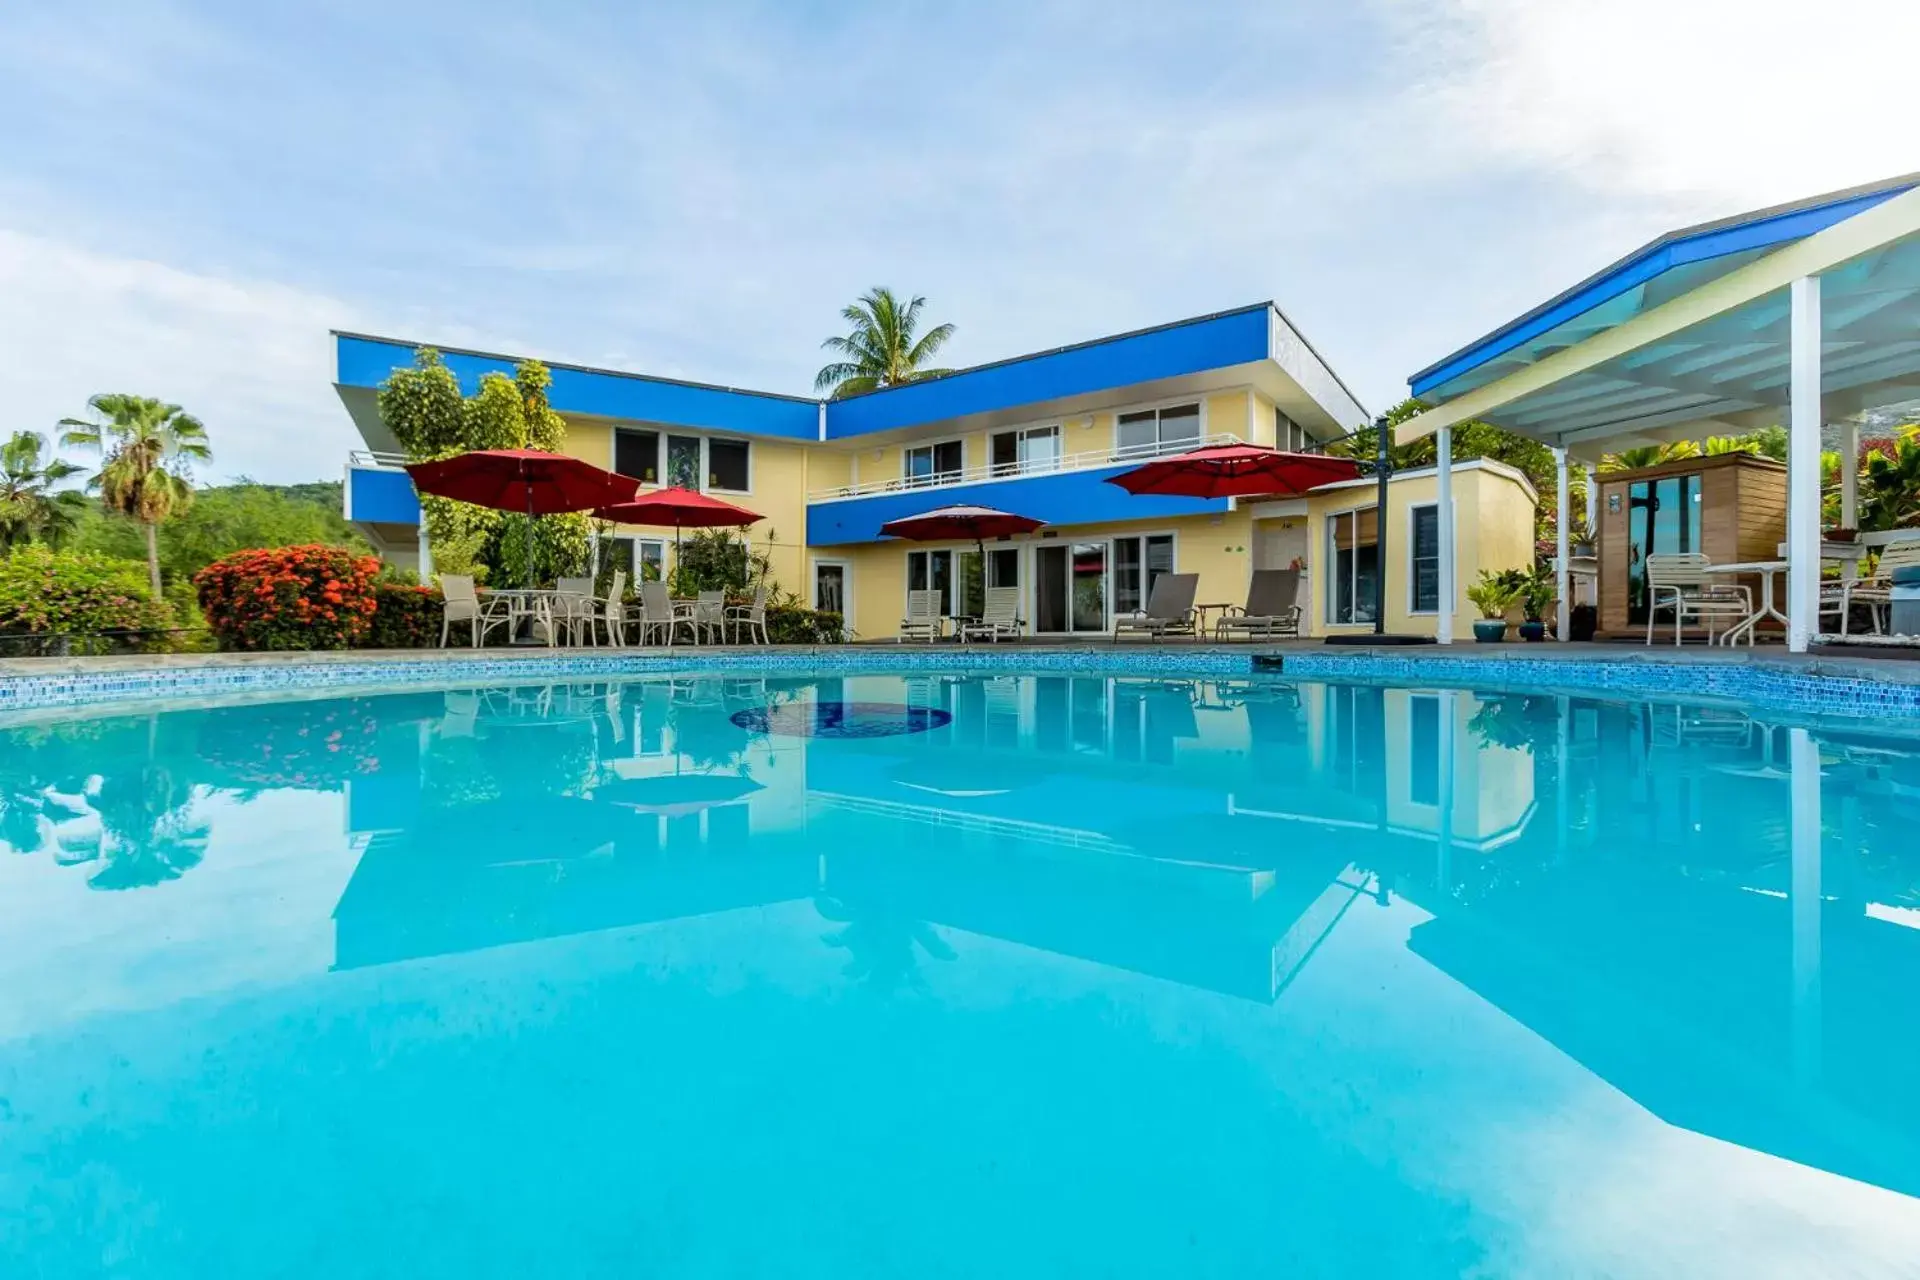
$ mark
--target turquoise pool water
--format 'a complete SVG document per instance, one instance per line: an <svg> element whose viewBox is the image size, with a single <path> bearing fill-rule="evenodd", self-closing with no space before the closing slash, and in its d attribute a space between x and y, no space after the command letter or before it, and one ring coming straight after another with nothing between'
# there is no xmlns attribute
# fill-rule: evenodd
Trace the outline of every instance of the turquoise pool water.
<svg viewBox="0 0 1920 1280"><path fill-rule="evenodd" d="M1920 741L1793 727L1705 706L1257 681L877 674L814 679L659 679L367 696L112 716L0 729L0 1274L8 1277L1045 1276L1914 1276L1920 1237Z"/></svg>

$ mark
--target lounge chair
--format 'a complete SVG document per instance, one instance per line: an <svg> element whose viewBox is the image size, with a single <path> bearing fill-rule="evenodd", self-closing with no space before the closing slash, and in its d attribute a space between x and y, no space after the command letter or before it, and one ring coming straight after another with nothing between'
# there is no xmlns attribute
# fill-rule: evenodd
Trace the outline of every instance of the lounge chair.
<svg viewBox="0 0 1920 1280"><path fill-rule="evenodd" d="M1300 571L1296 569L1265 569L1254 571L1249 584L1247 602L1244 608L1229 608L1215 626L1215 640L1224 640L1237 636L1258 639L1298 636L1302 610L1298 603Z"/></svg>
<svg viewBox="0 0 1920 1280"><path fill-rule="evenodd" d="M473 577L469 575L441 574L439 578L444 602L443 623L440 647L448 647L451 624L469 622L472 648L479 648L483 645L486 633L495 627L504 627L510 624L511 616L506 600L482 599L477 593Z"/></svg>
<svg viewBox="0 0 1920 1280"><path fill-rule="evenodd" d="M1840 620L1839 635L1848 636L1851 608L1855 603L1868 606L1873 635L1885 634L1890 628L1890 618L1884 627L1881 619L1890 609L1892 597L1892 574L1896 569L1920 565L1920 540L1888 544L1881 550L1873 575L1853 581L1823 584L1820 608L1821 615L1837 612Z"/></svg>
<svg viewBox="0 0 1920 1280"><path fill-rule="evenodd" d="M1653 642L1656 613L1664 608L1673 611L1675 646L1680 646L1683 623L1689 615L1706 623L1708 644L1714 641L1716 619L1727 621L1729 631L1753 615L1752 593L1746 586L1733 584L1713 572L1711 559L1700 553L1649 554L1645 561L1645 580L1648 599L1647 645Z"/></svg>
<svg viewBox="0 0 1920 1280"><path fill-rule="evenodd" d="M1197 589L1198 573L1161 573L1153 582L1145 610L1115 617L1113 637L1116 644L1123 634L1143 634L1156 641L1170 635L1196 636L1193 605Z"/></svg>
<svg viewBox="0 0 1920 1280"><path fill-rule="evenodd" d="M907 595L907 615L902 621L897 639L903 643L910 639L932 642L940 638L944 631L944 621L941 610L942 592L938 590L910 590Z"/></svg>
<svg viewBox="0 0 1920 1280"><path fill-rule="evenodd" d="M983 611L979 618L965 622L959 628L959 638L964 642L976 639L984 639L996 642L1002 638L1017 638L1021 630L1019 612L1019 589L1015 587L986 588Z"/></svg>

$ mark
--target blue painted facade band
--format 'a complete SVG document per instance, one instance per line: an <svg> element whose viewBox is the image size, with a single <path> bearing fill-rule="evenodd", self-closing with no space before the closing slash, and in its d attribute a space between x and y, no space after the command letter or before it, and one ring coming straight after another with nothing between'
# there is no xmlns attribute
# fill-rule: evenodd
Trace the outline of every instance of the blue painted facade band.
<svg viewBox="0 0 1920 1280"><path fill-rule="evenodd" d="M1270 352L1270 305L1261 306L975 368L943 377L826 404L826 438L838 439L1007 409L1268 359Z"/></svg>
<svg viewBox="0 0 1920 1280"><path fill-rule="evenodd" d="M553 380L548 397L556 410L780 439L816 440L818 433L818 404L813 400L698 385L617 372L550 365ZM414 345L346 334L336 336L337 379L342 385L376 388L396 369L414 364ZM443 358L467 395L476 393L482 375L493 371L511 375L516 361L505 357L442 350Z"/></svg>
<svg viewBox="0 0 1920 1280"><path fill-rule="evenodd" d="M418 524L420 517L420 505L409 475L402 471L351 467L347 473L346 518L352 521L365 523Z"/></svg>
<svg viewBox="0 0 1920 1280"><path fill-rule="evenodd" d="M985 505L1062 526L1159 519L1226 512L1229 504L1225 499L1201 499L1152 495L1134 496L1104 480L1130 469L1132 464L1091 471L1014 478L975 484L809 503L807 515L807 543L815 547L879 541L881 524L948 505L973 504Z"/></svg>

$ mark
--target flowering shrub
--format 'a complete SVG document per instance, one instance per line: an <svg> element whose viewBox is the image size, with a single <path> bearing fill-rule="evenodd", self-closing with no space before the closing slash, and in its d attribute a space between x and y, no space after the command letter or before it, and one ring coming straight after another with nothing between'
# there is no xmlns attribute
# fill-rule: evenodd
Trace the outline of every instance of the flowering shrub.
<svg viewBox="0 0 1920 1280"><path fill-rule="evenodd" d="M377 558L330 546L316 544L239 552L212 563L194 577L200 607L223 650L345 649L363 640L368 634L376 606L373 583L380 567Z"/></svg>
<svg viewBox="0 0 1920 1280"><path fill-rule="evenodd" d="M72 651L90 651L104 647L163 649L170 639L162 633L175 624L170 607L150 597L145 568L136 562L83 553L56 552L41 546L26 546L0 558L0 652L14 652L22 645L5 643L5 636L69 637ZM98 642L83 639L104 632L133 632ZM44 640L35 642L37 649L50 648Z"/></svg>
<svg viewBox="0 0 1920 1280"><path fill-rule="evenodd" d="M369 633L363 643L365 647L380 649L421 648L435 646L439 642L445 603L440 592L433 588L394 582L382 582L375 585L375 607Z"/></svg>

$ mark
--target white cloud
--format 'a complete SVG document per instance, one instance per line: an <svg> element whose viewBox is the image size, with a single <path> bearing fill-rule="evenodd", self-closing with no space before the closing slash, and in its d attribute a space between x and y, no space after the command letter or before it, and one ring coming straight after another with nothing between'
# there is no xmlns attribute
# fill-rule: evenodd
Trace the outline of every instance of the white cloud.
<svg viewBox="0 0 1920 1280"><path fill-rule="evenodd" d="M1543 167L1612 199L1645 197L1691 216L1726 214L1920 168L1912 67L1920 36L1920 6L1907 0L1684 0L1448 0L1391 7L1402 23L1403 45L1439 69L1420 94L1456 125L1459 146L1480 152L1482 160Z"/></svg>
<svg viewBox="0 0 1920 1280"><path fill-rule="evenodd" d="M292 482L335 474L358 439L333 392L329 328L354 325L354 311L339 301L270 282L221 278L0 229L0 348L8 352L8 428L52 432L59 417L84 415L86 396L99 392L131 392L179 403L207 424L216 457L209 475Z"/></svg>

